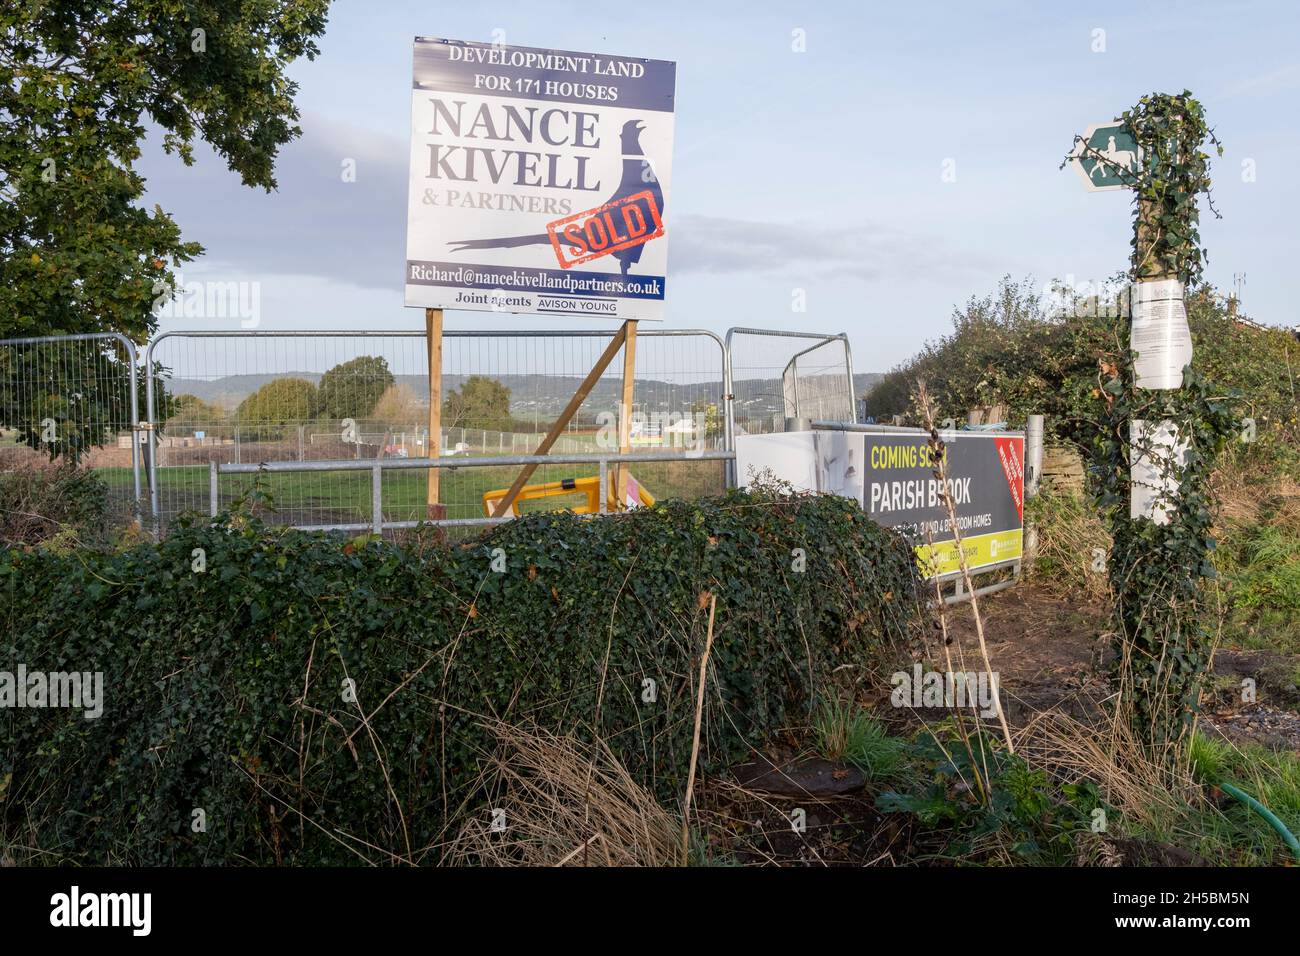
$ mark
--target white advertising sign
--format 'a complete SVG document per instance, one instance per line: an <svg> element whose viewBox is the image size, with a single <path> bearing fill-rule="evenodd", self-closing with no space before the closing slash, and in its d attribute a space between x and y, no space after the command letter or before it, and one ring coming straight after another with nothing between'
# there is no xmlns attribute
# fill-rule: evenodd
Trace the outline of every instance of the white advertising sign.
<svg viewBox="0 0 1300 956"><path fill-rule="evenodd" d="M417 37L414 53L405 300L406 306L619 319L662 319L667 271L667 218L674 116L675 63L666 61Z"/></svg>
<svg viewBox="0 0 1300 956"><path fill-rule="evenodd" d="M768 478L789 483L795 491L819 492L823 490L818 464L817 447L818 433L807 431L756 435L740 435L735 438L738 484L746 488L753 480Z"/></svg>

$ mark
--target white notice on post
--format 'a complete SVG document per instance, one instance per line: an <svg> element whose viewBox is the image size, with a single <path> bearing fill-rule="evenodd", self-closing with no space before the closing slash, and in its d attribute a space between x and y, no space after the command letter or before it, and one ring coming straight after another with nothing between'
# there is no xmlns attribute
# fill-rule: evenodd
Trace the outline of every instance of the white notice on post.
<svg viewBox="0 0 1300 956"><path fill-rule="evenodd" d="M1136 354L1134 365L1136 387L1151 389L1176 389L1182 387L1183 369L1192 359L1192 344L1185 310L1183 284L1177 280L1137 282L1133 290L1131 348Z"/></svg>
<svg viewBox="0 0 1300 956"><path fill-rule="evenodd" d="M1163 419L1152 428L1145 420L1130 420L1130 470L1131 482L1130 519L1148 518L1158 525L1168 524L1176 507L1180 471L1185 467L1189 442L1179 439L1176 423Z"/></svg>

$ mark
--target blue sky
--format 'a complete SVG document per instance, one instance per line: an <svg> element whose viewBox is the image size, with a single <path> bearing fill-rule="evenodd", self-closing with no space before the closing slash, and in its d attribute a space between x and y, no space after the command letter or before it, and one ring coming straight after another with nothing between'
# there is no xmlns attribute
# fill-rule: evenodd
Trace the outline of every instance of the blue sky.
<svg viewBox="0 0 1300 956"><path fill-rule="evenodd" d="M673 60L678 62L666 325L724 330L733 324L850 333L858 371L885 371L949 328L953 306L993 290L1001 276L1100 282L1125 267L1132 225L1127 194L1087 192L1073 171L1057 169L1076 131L1116 115L1147 92L1190 90L1201 99L1226 151L1213 170L1219 221L1203 209L1202 235L1210 255L1208 279L1224 290L1244 271L1243 309L1268 324L1300 324L1294 289L1300 185L1297 180L1300 4L1262 2L1087 4L1033 3L661 3L628 5L519 2L443 4L342 0L334 6L318 60L295 65L304 136L282 152L275 195L248 189L203 150L194 168L150 150L143 165L151 194L208 253L183 271L185 279L258 283L261 328L423 328L423 314L402 305L412 37L421 35ZM558 319L447 312L448 328L558 326ZM237 320L167 320L163 328L238 328ZM346 158L356 162L356 182L341 181ZM804 31L807 52L791 50L794 30ZM792 311L795 289L804 291L806 312ZM1243 160L1253 163L1254 181L1244 181Z"/></svg>

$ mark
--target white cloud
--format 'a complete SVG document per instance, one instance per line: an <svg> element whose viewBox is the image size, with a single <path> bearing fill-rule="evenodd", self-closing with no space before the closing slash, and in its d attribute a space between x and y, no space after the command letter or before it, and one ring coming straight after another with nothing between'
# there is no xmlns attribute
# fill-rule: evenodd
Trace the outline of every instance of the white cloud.
<svg viewBox="0 0 1300 956"><path fill-rule="evenodd" d="M206 246L206 259L220 261L228 271L264 275L318 276L370 289L400 289L404 258L407 148L405 143L311 116L303 118L304 136L283 149L277 164L278 191L270 194L243 186L214 153L201 147L195 167L187 168L173 158L154 155L145 163L150 201L157 201L176 218L185 236ZM745 220L688 214L669 219L671 269L674 274L776 274L807 278L846 277L865 281L921 275L935 268L963 272L992 267L985 257L948 248L942 240L903 233L869 223L851 226ZM344 160L355 161L356 182L343 182Z"/></svg>
<svg viewBox="0 0 1300 956"><path fill-rule="evenodd" d="M871 224L847 227L816 224L753 221L685 214L672 223L670 261L673 272L784 274L789 276L844 277L866 281L923 275L937 268L951 271L972 271L992 267L986 257L949 248L943 240L906 234Z"/></svg>
<svg viewBox="0 0 1300 956"><path fill-rule="evenodd" d="M1217 100L1224 100L1252 94L1265 93L1292 88L1300 84L1300 63L1295 63L1267 72L1246 77L1238 81L1219 94Z"/></svg>
<svg viewBox="0 0 1300 956"><path fill-rule="evenodd" d="M283 148L275 167L279 190L271 193L245 187L207 147L196 148L196 165L189 168L158 150L147 150L143 170L148 180L148 202L158 202L176 219L185 237L205 245L206 255L232 268L265 274L289 274L328 277L371 288L400 288L404 260L407 144L314 117L303 118L304 137ZM344 160L355 160L356 181L343 181Z"/></svg>

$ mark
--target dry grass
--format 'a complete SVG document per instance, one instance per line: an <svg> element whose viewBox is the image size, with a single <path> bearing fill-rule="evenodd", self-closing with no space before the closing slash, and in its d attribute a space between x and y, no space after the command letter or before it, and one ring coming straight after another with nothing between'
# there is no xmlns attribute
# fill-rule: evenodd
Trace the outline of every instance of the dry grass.
<svg viewBox="0 0 1300 956"><path fill-rule="evenodd" d="M1249 463L1238 461L1230 450L1211 477L1211 490L1216 503L1216 515L1220 529L1229 524L1255 524L1266 518L1270 524L1281 525L1300 534L1300 484L1290 475L1283 473L1267 474L1267 480L1244 480L1242 475L1250 475L1252 467Z"/></svg>
<svg viewBox="0 0 1300 956"><path fill-rule="evenodd" d="M1105 803L1120 811L1126 821L1156 831L1187 815L1188 801L1196 799L1197 790L1189 775L1180 771L1171 772L1148 758L1124 721L1114 720L1104 725L1086 724L1056 710L1039 714L1018 732L1018 752L1033 764L1050 772L1064 785L1089 780L1096 784Z"/></svg>
<svg viewBox="0 0 1300 956"><path fill-rule="evenodd" d="M490 722L486 725L500 745L484 772L483 781L489 795L483 810L465 823L449 851L447 862L453 865L504 866L672 866L680 863L680 821L663 809L651 793L635 782L602 740L589 744L536 727Z"/></svg>
<svg viewBox="0 0 1300 956"><path fill-rule="evenodd" d="M1211 491L1216 504L1216 516L1221 527L1225 522L1256 523L1271 492L1270 488L1260 483L1243 482L1223 469L1218 469L1211 475Z"/></svg>
<svg viewBox="0 0 1300 956"><path fill-rule="evenodd" d="M13 548L43 544L65 548L75 546L78 542L93 543L104 535L111 506L107 489L91 472L68 465L13 457L5 459L6 469L0 472L0 542Z"/></svg>
<svg viewBox="0 0 1300 956"><path fill-rule="evenodd" d="M1032 575L1056 591L1084 596L1100 602L1108 598L1107 574L1092 570L1096 551L1108 552L1112 541L1090 498L1045 487L1027 506L1026 523L1033 525L1038 536ZM1225 544L1229 542L1234 528L1264 523L1281 527L1300 536L1300 484L1287 475L1274 476L1269 482L1243 481L1240 471L1230 460L1212 474L1211 487L1216 504L1216 535Z"/></svg>
<svg viewBox="0 0 1300 956"><path fill-rule="evenodd" d="M1276 865L1288 856L1267 822L1230 799L1216 797L1214 785L1226 777L1245 782L1245 788L1283 816L1298 806L1294 758L1287 753L1240 750L1229 741L1194 735L1179 764L1171 770L1150 759L1122 721L1083 723L1055 711L1041 714L1020 731L1020 753L1062 785L1089 780L1098 787L1102 801L1120 815L1099 832L1081 834L1077 844L1079 865L1242 865Z"/></svg>
<svg viewBox="0 0 1300 956"><path fill-rule="evenodd" d="M1067 492L1044 489L1038 496L1029 500L1026 519L1036 530L1037 538L1032 575L1058 591L1079 594L1099 603L1108 596L1107 573L1093 569L1099 548L1102 555L1108 554L1111 543L1110 536L1092 503L1084 497Z"/></svg>

